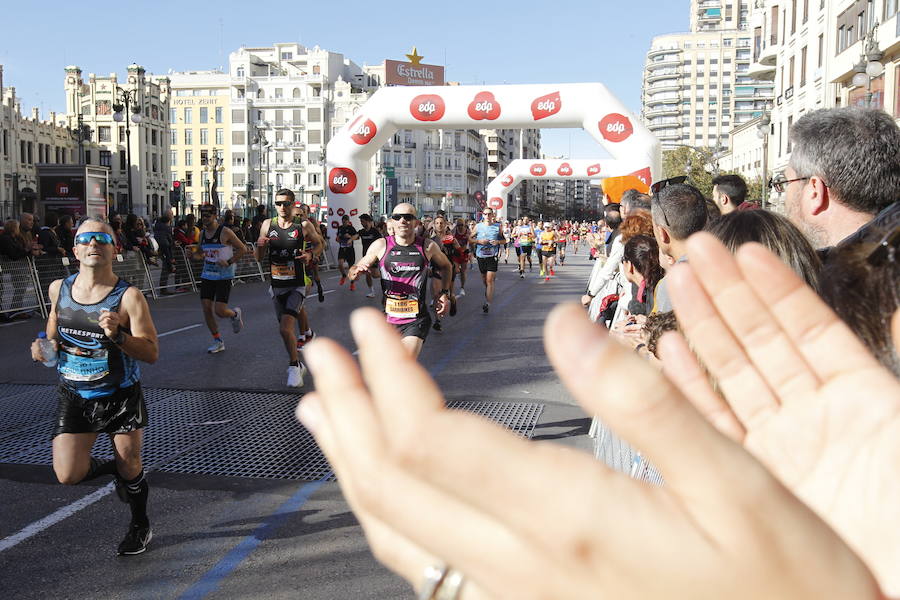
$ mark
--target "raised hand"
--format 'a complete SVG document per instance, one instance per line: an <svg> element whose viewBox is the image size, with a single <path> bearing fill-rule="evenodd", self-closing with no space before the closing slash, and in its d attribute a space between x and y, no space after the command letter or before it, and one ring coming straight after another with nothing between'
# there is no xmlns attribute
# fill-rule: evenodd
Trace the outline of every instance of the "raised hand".
<svg viewBox="0 0 900 600"><path fill-rule="evenodd" d="M684 340L676 334L667 334L659 345L665 373L714 425L744 446L844 537L875 571L887 593L900 594L900 382L881 366L839 318L781 261L757 244L745 244L734 257L708 233L693 236L687 243L689 265L675 265L667 276L676 314L684 334L718 385L722 396L715 393Z"/></svg>

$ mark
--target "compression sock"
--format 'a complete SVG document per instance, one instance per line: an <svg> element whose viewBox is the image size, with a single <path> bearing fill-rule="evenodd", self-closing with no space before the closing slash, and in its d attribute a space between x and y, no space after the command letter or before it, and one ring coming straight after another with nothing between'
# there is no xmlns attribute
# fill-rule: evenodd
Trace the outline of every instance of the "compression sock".
<svg viewBox="0 0 900 600"><path fill-rule="evenodd" d="M296 367L300 365L299 361L291 361L289 364L289 366Z"/></svg>
<svg viewBox="0 0 900 600"><path fill-rule="evenodd" d="M216 340L221 340L221 336L219 332L217 332L211 335Z"/></svg>
<svg viewBox="0 0 900 600"><path fill-rule="evenodd" d="M149 492L149 486L144 472L142 469L140 473L134 480L124 481L125 488L132 515L132 523L141 527L145 527L149 526L149 520L147 514L147 503Z"/></svg>
<svg viewBox="0 0 900 600"><path fill-rule="evenodd" d="M98 477L106 475L117 475L117 472L115 460L102 461L92 456L90 459L90 466L88 471L82 480L82 482L92 480Z"/></svg>

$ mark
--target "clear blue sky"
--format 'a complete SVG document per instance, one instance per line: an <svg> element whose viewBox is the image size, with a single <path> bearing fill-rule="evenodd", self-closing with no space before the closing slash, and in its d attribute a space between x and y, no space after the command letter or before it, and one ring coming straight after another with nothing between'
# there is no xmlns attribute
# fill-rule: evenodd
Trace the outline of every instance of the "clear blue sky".
<svg viewBox="0 0 900 600"><path fill-rule="evenodd" d="M122 78L132 60L154 74L226 66L228 53L242 45L255 46L294 41L339 52L359 64L380 64L384 58L402 59L414 44L427 63L447 65L447 79L464 83L531 83L601 81L637 114L640 108L642 65L652 36L688 30L689 0L568 0L472 2L468 0L399 2L342 0L320 1L242 1L202 2L178 1L90 3L50 0L42 2L11 2L3 8L3 34L0 38L0 64L4 64L4 85L15 86L25 112L37 105L45 117L49 110L64 111L64 66L77 63L86 73L106 74L116 71ZM591 138L579 130L543 130L544 153L583 159L605 155Z"/></svg>

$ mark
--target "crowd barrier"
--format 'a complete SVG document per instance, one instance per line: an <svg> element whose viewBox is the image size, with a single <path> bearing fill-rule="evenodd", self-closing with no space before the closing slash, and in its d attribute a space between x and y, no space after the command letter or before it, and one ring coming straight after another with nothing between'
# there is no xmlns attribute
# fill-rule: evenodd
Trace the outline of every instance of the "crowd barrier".
<svg viewBox="0 0 900 600"><path fill-rule="evenodd" d="M16 260L0 259L0 313L12 316L19 313L37 312L44 318L48 316L50 307L49 286L55 280L65 278L78 271L78 262L71 258L44 255ZM140 251L128 252L117 255L113 263L113 270L120 277L138 288L143 293L154 298L177 292L197 292L203 262L189 250L180 246L172 247L172 263L163 255L147 257ZM248 280L266 281L269 263L265 257L262 262L255 259L253 247L248 245L248 250L236 264L235 283L242 283ZM327 257L320 266L321 272L333 268Z"/></svg>
<svg viewBox="0 0 900 600"><path fill-rule="evenodd" d="M594 416L591 427L590 435L593 439L594 456L611 468L638 480L645 481L654 485L663 485L664 481L660 473L642 454L616 435L609 427L598 418Z"/></svg>

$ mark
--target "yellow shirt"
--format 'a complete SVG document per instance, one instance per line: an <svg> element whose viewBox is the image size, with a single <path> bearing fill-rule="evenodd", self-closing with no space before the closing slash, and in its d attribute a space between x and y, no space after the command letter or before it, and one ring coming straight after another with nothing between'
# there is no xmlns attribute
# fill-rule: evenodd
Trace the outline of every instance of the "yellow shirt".
<svg viewBox="0 0 900 600"><path fill-rule="evenodd" d="M555 250L556 242L556 232L554 231L542 232L541 237L542 250L547 251L551 251Z"/></svg>

